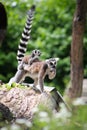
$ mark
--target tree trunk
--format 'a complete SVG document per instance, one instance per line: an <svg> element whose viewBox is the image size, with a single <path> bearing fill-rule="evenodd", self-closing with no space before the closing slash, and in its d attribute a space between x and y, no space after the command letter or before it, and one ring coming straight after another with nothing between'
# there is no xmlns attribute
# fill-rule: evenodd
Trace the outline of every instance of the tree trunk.
<svg viewBox="0 0 87 130"><path fill-rule="evenodd" d="M87 4L87 0L77 0L76 10L73 21L72 39L71 50L71 84L70 88L69 88L67 93L69 98L71 99L73 98L80 97L82 92L83 76L83 36L85 28L86 18Z"/></svg>

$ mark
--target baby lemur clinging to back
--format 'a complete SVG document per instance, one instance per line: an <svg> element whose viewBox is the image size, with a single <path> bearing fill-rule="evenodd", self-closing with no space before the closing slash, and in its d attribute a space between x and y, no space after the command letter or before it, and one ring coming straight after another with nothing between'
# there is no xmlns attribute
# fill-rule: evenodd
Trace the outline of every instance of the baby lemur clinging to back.
<svg viewBox="0 0 87 130"><path fill-rule="evenodd" d="M39 61L39 58L41 54L42 53L38 50L36 49L32 51L31 55L25 55L22 60L18 66L18 70L21 69L23 69L25 65L30 65L34 62L35 62Z"/></svg>

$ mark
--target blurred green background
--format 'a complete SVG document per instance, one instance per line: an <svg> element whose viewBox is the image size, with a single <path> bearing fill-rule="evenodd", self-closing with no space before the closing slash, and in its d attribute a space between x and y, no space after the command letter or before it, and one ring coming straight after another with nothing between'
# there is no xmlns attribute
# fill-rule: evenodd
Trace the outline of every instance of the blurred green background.
<svg viewBox="0 0 87 130"><path fill-rule="evenodd" d="M27 50L28 53L31 53L32 50L36 48L40 49L42 53L41 59L43 60L52 57L59 57L60 59L57 65L57 74L55 78L51 81L46 78L45 83L47 85L56 87L56 88L62 92L67 85L70 79L70 49L72 37L72 23L76 5L75 0L71 1L61 0L34 0L1 0L1 1L5 6L7 12L8 20L8 24L7 33L4 41L0 49L0 79L6 83L15 74L17 66L17 60L16 58L17 50L21 36L26 20L27 16L27 12L34 3L36 5L36 9L31 35L31 39L29 42ZM87 60L86 56L87 44L87 39L85 36L84 41L84 77L87 77Z"/></svg>

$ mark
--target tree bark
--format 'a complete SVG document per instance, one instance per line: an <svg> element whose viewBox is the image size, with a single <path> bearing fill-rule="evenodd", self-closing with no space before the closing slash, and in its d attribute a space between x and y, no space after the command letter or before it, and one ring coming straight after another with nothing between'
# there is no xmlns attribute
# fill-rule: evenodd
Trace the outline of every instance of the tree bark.
<svg viewBox="0 0 87 130"><path fill-rule="evenodd" d="M83 38L85 27L86 20L87 4L87 0L77 0L76 6L76 10L73 21L72 39L71 50L71 85L69 89L68 88L68 93L67 93L70 99L78 97L80 97L82 92L83 76Z"/></svg>

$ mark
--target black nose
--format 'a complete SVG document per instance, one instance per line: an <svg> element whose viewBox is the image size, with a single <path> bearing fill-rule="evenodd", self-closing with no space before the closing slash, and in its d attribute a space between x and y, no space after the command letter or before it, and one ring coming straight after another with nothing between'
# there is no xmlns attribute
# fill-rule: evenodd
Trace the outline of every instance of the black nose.
<svg viewBox="0 0 87 130"><path fill-rule="evenodd" d="M55 68L55 65L53 65L52 68Z"/></svg>

